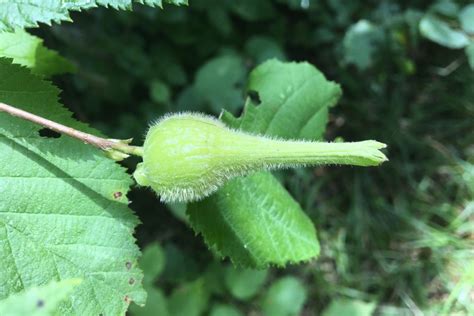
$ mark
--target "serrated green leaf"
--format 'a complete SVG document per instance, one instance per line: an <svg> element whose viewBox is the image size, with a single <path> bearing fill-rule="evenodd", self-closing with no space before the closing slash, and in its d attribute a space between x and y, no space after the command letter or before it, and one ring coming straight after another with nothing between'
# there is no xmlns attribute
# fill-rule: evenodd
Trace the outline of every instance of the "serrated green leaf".
<svg viewBox="0 0 474 316"><path fill-rule="evenodd" d="M163 270L166 262L164 252L161 246L156 241L146 246L139 261L139 265L144 274L143 285L147 293L147 298L144 306L139 306L133 303L130 307L131 314L135 316L151 316L156 315L165 316L169 315L166 299L162 291L154 286L156 280Z"/></svg>
<svg viewBox="0 0 474 316"><path fill-rule="evenodd" d="M191 224L196 231L202 233L209 247L215 249L222 256L229 256L235 265L247 267L264 267L272 264L281 266L311 259L319 254L319 248L313 224L286 190L270 173L260 172L247 177L235 179L229 182L218 192L205 200L189 205L188 212Z"/></svg>
<svg viewBox="0 0 474 316"><path fill-rule="evenodd" d="M31 287L22 292L11 295L7 299L0 301L0 315L5 316L25 316L23 315L35 316L60 315L62 312L60 304L64 301L73 290L77 286L81 283L81 279L69 279L58 282L52 281L46 285L38 287Z"/></svg>
<svg viewBox="0 0 474 316"><path fill-rule="evenodd" d="M167 3L180 6L183 5L189 5L188 0L163 0Z"/></svg>
<svg viewBox="0 0 474 316"><path fill-rule="evenodd" d="M67 8L63 6L62 1L58 0L51 1L31 0L24 1L20 0L11 0L0 3L0 31L12 31L17 28L36 27L40 23L45 23L49 24L53 21L57 22L62 21L70 21L70 19Z"/></svg>
<svg viewBox="0 0 474 316"><path fill-rule="evenodd" d="M249 267L264 267L271 264L282 266L286 264L309 260L319 254L319 247L314 226L298 204L278 181L270 173L263 172L236 179L229 182L215 194L205 200L188 205L188 213L191 224L196 231L202 234L207 244L221 255L230 257L234 264ZM248 90L257 92L261 103L257 106L251 101L247 102L243 116L237 119L227 112L223 113L222 120L232 127L255 133L290 138L320 139L327 121L328 107L333 106L341 95L341 90L337 84L327 81L319 71L308 63L284 63L273 59L257 67L250 75Z"/></svg>
<svg viewBox="0 0 474 316"><path fill-rule="evenodd" d="M146 295L141 287L142 274L138 267L137 260L139 253L132 234L138 221L128 207L127 192L132 182L125 170L107 158L98 150L66 136L55 139L42 137L38 133L41 127L0 112L0 155L2 159L0 170L0 252L3 263L0 267L0 299L29 287L46 284L52 280L79 278L83 280L63 306L66 315L110 314L124 314L131 300L143 305ZM58 89L25 69L0 58L0 101L82 130L94 131L85 125L73 119L70 113L58 104Z"/></svg>
<svg viewBox="0 0 474 316"><path fill-rule="evenodd" d="M161 0L133 0L136 2L145 5L149 6L162 8L163 6L163 1Z"/></svg>
<svg viewBox="0 0 474 316"><path fill-rule="evenodd" d="M16 63L31 68L33 73L48 76L69 72L73 72L75 69L74 65L61 56L56 52L45 47L43 43L43 40L22 30L17 30L12 33L0 33L0 57L12 58L14 63Z"/></svg>
<svg viewBox="0 0 474 316"><path fill-rule="evenodd" d="M71 21L69 14L69 10L78 10L91 8L99 4L109 6L116 8L124 9L130 6L131 0L126 1L120 0L109 0L111 1L95 0L91 1L83 0L64 1L58 0L43 1L41 0L10 0L0 3L0 31L11 31L18 28L37 27L39 23L51 24L51 22Z"/></svg>
<svg viewBox="0 0 474 316"><path fill-rule="evenodd" d="M361 316L368 316L372 315L376 307L375 302L366 303L366 302L360 300L348 299L334 299L326 309L322 312L322 316L338 316L342 315Z"/></svg>
<svg viewBox="0 0 474 316"><path fill-rule="evenodd" d="M232 127L237 128L254 133L280 137L288 139L309 139L316 140L321 138L327 122L328 108L336 104L342 93L338 84L326 80L323 74L313 66L308 63L297 63L293 62L287 63L276 60L270 60L255 68L250 75L247 90L257 92L261 103L257 105L250 101L246 103L242 117L236 119L224 111L223 120Z"/></svg>
<svg viewBox="0 0 474 316"><path fill-rule="evenodd" d="M248 300L255 296L259 292L263 286L266 280L268 275L268 271L266 270L240 269L241 268L228 267L226 271L225 278L225 283L232 296L240 300Z"/></svg>
<svg viewBox="0 0 474 316"><path fill-rule="evenodd" d="M459 14L459 18L461 25L462 29L467 33L474 34L474 4L471 4L464 7Z"/></svg>
<svg viewBox="0 0 474 316"><path fill-rule="evenodd" d="M469 44L469 40L468 36L464 33L456 30L450 27L448 23L433 15L427 13L422 19L420 23L420 31L422 35L430 40L448 48L457 49L465 47Z"/></svg>
<svg viewBox="0 0 474 316"><path fill-rule="evenodd" d="M12 31L18 28L37 27L39 23L45 23L49 25L53 22L58 23L62 21L71 21L68 11L78 11L98 6L104 6L116 9L131 9L133 1L148 5L161 7L161 0L77 0L71 0L67 1L59 0L51 0L47 1L41 0L7 0L0 2L0 31ZM167 3L179 5L187 5L187 0L166 0Z"/></svg>
<svg viewBox="0 0 474 316"><path fill-rule="evenodd" d="M284 277L274 282L270 287L263 300L262 309L265 315L272 316L287 316L300 315L301 310L306 300L307 292L304 286L298 278L287 276L289 277Z"/></svg>
<svg viewBox="0 0 474 316"><path fill-rule="evenodd" d="M163 2L180 6L181 5L188 5L188 1L186 0L134 0L135 2L149 6L163 8Z"/></svg>

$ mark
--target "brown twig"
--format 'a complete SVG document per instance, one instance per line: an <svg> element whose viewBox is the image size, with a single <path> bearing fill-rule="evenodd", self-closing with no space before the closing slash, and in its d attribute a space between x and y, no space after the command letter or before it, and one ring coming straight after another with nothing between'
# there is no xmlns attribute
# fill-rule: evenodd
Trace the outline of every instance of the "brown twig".
<svg viewBox="0 0 474 316"><path fill-rule="evenodd" d="M142 156L142 147L128 145L132 140L125 140L107 139L83 132L72 128L47 119L9 105L4 103L0 102L0 112L5 112L13 116L35 123L59 133L78 139L85 143L89 144L108 152L113 158L118 160L125 158L129 155L135 155ZM120 154L126 154L121 156Z"/></svg>

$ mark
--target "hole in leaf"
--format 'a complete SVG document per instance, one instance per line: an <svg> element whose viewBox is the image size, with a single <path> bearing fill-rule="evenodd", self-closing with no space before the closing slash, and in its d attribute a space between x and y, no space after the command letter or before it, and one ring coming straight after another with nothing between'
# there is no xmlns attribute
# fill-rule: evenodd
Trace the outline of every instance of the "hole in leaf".
<svg viewBox="0 0 474 316"><path fill-rule="evenodd" d="M47 128L44 128L38 131L39 136L47 138L58 138L62 135L59 133L54 131Z"/></svg>
<svg viewBox="0 0 474 316"><path fill-rule="evenodd" d="M248 92L248 96L255 105L259 105L261 102L261 100L258 92L253 90L249 90Z"/></svg>
<svg viewBox="0 0 474 316"><path fill-rule="evenodd" d="M135 283L135 279L134 278L130 278L128 283L131 285L133 285Z"/></svg>
<svg viewBox="0 0 474 316"><path fill-rule="evenodd" d="M132 263L130 262L126 262L125 267L126 265L127 270L130 270L132 266Z"/></svg>

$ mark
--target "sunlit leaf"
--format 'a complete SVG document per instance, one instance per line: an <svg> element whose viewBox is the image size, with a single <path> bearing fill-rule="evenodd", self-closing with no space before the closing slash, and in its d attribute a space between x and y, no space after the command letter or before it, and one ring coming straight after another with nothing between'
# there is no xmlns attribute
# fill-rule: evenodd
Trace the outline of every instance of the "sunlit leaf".
<svg viewBox="0 0 474 316"><path fill-rule="evenodd" d="M144 304L145 294L141 285L142 274L137 265L139 250L132 235L138 220L128 207L127 193L132 182L125 170L98 150L66 136L52 138L40 136L40 126L0 112L0 151L2 159L0 171L0 255L2 262L0 269L0 300L30 287L44 285L53 280L79 278L84 281L77 286L65 303L64 314L97 315L103 313L124 314L131 301ZM0 59L0 101L26 110L72 127L97 133L90 128L72 118L70 113L58 103L58 89L51 84L32 74L25 68L12 64L8 60Z"/></svg>

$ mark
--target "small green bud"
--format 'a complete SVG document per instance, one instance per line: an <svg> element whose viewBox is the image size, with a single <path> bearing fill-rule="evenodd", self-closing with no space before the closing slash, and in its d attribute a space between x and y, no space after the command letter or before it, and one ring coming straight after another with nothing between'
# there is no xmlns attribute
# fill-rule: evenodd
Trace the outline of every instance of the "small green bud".
<svg viewBox="0 0 474 316"><path fill-rule="evenodd" d="M242 176L258 170L297 167L310 165L335 164L366 166L377 166L388 158L379 150L386 145L372 140L352 143L332 143L282 140L246 133L228 128L221 122L211 117L193 113L184 113L165 117L149 128L143 148L143 162L138 165L134 176L139 185L149 186L159 194L162 201L194 201L205 197L214 192L228 180L237 176Z"/></svg>

